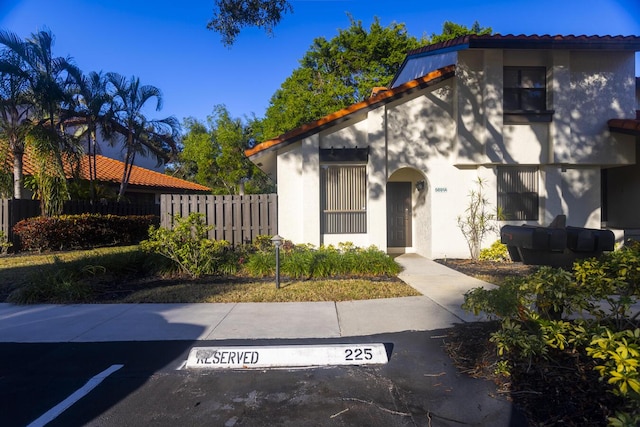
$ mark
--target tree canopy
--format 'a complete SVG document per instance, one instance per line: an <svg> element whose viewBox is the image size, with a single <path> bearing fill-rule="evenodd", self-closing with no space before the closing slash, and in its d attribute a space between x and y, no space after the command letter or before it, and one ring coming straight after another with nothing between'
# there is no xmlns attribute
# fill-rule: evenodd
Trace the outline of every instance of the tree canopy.
<svg viewBox="0 0 640 427"><path fill-rule="evenodd" d="M185 119L184 126L187 132L183 140L183 148L178 156L178 160L170 166L174 175L187 180L193 180L212 189L213 194L240 194L244 193L253 194L274 192L272 181L250 161L244 156L244 152L253 142L254 120L244 120L232 117L225 105L216 105L206 124L192 118Z"/></svg>
<svg viewBox="0 0 640 427"><path fill-rule="evenodd" d="M463 25L457 24L450 21L445 21L443 25L442 32L439 34L433 33L429 41L430 44L434 44L454 39L461 36L472 34L483 35L492 33L492 27L481 27L478 21L475 21L471 27L469 28Z"/></svg>
<svg viewBox="0 0 640 427"><path fill-rule="evenodd" d="M255 27L264 29L268 34L272 34L274 28L280 21L283 15L293 10L291 4L286 0L216 0L214 3L214 11L212 19L208 23L206 27L219 33L225 46L231 46L235 41L241 30L246 27Z"/></svg>
<svg viewBox="0 0 640 427"><path fill-rule="evenodd" d="M357 21L350 16L350 28L340 29L337 36L330 40L323 37L316 38L309 49L300 61L300 67L294 70L272 97L262 124L264 140L273 137L367 98L374 87L388 85L404 58L407 51L425 44L426 40L420 40L408 34L404 24L393 23L386 27L381 25L379 19L375 18L369 29L364 28L361 21Z"/></svg>
<svg viewBox="0 0 640 427"><path fill-rule="evenodd" d="M241 30L248 27L263 28L268 35L272 35L274 29L280 22L285 14L293 12L293 8L290 1L286 0L214 0L213 16L207 24L207 28L219 33L225 46L233 45ZM471 28L448 21L444 21L442 34L432 33L429 43L436 43L452 39L466 34L492 34L492 27L482 28L476 20Z"/></svg>

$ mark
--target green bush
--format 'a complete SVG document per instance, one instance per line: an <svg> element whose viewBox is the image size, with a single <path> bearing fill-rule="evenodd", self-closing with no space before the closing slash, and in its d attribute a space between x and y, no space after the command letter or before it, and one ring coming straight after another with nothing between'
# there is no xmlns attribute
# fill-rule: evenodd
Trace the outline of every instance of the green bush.
<svg viewBox="0 0 640 427"><path fill-rule="evenodd" d="M502 262L510 262L511 260L510 256L508 252L507 245L503 244L498 240L493 243L489 248L481 249L479 256L479 260L491 261Z"/></svg>
<svg viewBox="0 0 640 427"><path fill-rule="evenodd" d="M364 249L355 247L352 243L340 243L337 248L331 245L315 248L311 245L284 245L281 251L281 274L295 279L323 278L346 276L390 276L397 275L400 271L400 266L389 256L375 247ZM275 274L275 248L265 250L258 250L248 255L248 260L244 267L244 271L249 275L262 277Z"/></svg>
<svg viewBox="0 0 640 427"><path fill-rule="evenodd" d="M7 237L5 235L4 231L0 230L0 254L6 254L11 246L12 248L12 243L8 241Z"/></svg>
<svg viewBox="0 0 640 427"><path fill-rule="evenodd" d="M208 232L213 228L205 224L204 215L199 213L191 213L186 219L178 216L174 217L174 226L171 230L161 227L150 226L149 231L149 239L140 243L141 248L145 251L159 254L169 259L175 263L181 272L185 273L194 278L204 275L229 274L237 272L240 257L227 241L215 241L208 239Z"/></svg>
<svg viewBox="0 0 640 427"><path fill-rule="evenodd" d="M36 217L23 220L17 223L13 229L18 239L20 249L27 251L48 251L78 249L87 249L104 246L127 245L136 244L147 237L147 231L152 224L157 223L158 218L152 215L142 216L124 216L93 214L82 214L80 215L66 215L51 217Z"/></svg>
<svg viewBox="0 0 640 427"><path fill-rule="evenodd" d="M502 360L497 365L500 372L506 372L524 362L524 366L550 361L556 351L570 350L572 355L579 353L593 358L601 380L611 387L611 391L624 399L624 407L615 409L615 416L608 419L611 426L639 425L640 415L640 331L637 327L637 315L633 314L631 308L640 298L640 244L630 244L621 249L598 258L580 260L574 264L572 272L547 267L543 267L527 278L509 280L501 287L489 290L478 288L466 293L463 308L476 313L483 312L502 319L501 329L492 335L491 340L495 343ZM579 311L587 315L583 320L566 321L562 316Z"/></svg>

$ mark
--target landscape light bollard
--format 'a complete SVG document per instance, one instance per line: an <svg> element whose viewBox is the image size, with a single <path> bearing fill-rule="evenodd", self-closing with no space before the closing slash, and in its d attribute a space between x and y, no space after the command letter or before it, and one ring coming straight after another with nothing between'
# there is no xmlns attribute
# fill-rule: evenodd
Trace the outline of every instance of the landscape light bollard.
<svg viewBox="0 0 640 427"><path fill-rule="evenodd" d="M280 289L280 247L282 244L282 237L278 235L274 235L271 240L275 246L276 262L276 271L275 273L276 277L275 276L276 283L276 289Z"/></svg>

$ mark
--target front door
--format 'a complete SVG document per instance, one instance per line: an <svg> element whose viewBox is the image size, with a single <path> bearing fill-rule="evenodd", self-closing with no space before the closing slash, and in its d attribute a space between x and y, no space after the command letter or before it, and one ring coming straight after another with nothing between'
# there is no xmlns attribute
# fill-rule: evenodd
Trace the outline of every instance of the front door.
<svg viewBox="0 0 640 427"><path fill-rule="evenodd" d="M411 182L388 182L387 187L387 247L408 247L412 246L412 211Z"/></svg>

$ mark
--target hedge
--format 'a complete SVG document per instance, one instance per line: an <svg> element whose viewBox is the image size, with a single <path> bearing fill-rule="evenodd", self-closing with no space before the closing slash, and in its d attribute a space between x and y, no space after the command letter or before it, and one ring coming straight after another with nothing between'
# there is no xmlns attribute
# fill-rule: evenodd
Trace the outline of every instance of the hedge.
<svg viewBox="0 0 640 427"><path fill-rule="evenodd" d="M89 249L94 247L136 244L148 237L148 228L159 223L159 218L153 215L139 216L132 215L126 216L91 214L82 214L80 215L65 215L53 217L35 217L26 219L19 222L14 226L13 231L17 239L19 250L28 251L47 251L81 249Z"/></svg>

